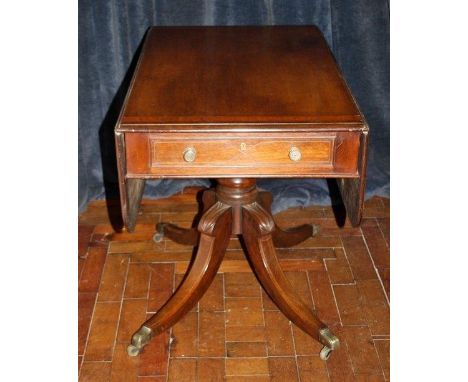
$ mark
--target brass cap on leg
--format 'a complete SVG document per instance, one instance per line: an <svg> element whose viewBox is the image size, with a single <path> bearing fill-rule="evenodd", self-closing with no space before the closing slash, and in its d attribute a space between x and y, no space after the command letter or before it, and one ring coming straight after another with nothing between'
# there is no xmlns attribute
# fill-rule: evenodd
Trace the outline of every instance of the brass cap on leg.
<svg viewBox="0 0 468 382"><path fill-rule="evenodd" d="M139 355L145 345L152 339L153 333L151 329L145 326L143 326L133 335L131 343L127 348L127 352L129 356L135 356Z"/></svg>
<svg viewBox="0 0 468 382"><path fill-rule="evenodd" d="M327 360L330 356L332 351L338 349L340 345L340 342L338 338L331 332L329 328L324 328L320 330L319 334L320 342L325 345L320 352L320 358L323 360Z"/></svg>
<svg viewBox="0 0 468 382"><path fill-rule="evenodd" d="M164 231L165 223L158 223L156 227L156 232L153 237L153 241L156 243L158 243L162 241L164 237Z"/></svg>
<svg viewBox="0 0 468 382"><path fill-rule="evenodd" d="M318 225L312 225L312 235L313 237L318 235L320 232L320 226Z"/></svg>

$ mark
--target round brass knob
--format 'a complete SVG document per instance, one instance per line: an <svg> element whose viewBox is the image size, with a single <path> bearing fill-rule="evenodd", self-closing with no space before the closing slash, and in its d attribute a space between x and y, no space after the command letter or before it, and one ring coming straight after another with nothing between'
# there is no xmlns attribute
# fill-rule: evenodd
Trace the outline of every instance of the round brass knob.
<svg viewBox="0 0 468 382"><path fill-rule="evenodd" d="M183 157L184 161L189 162L193 162L196 158L196 152L195 148L191 147L187 147L184 151L183 153Z"/></svg>
<svg viewBox="0 0 468 382"><path fill-rule="evenodd" d="M290 148L289 155L290 160L295 161L299 161L301 158L301 152L299 149L299 148L293 146L293 147Z"/></svg>

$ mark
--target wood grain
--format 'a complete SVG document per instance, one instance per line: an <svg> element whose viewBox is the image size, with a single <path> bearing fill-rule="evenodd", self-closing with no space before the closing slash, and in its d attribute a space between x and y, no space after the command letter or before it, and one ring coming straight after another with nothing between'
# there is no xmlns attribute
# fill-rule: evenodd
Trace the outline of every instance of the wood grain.
<svg viewBox="0 0 468 382"><path fill-rule="evenodd" d="M275 247L307 246L311 240L334 247L340 246L342 240L333 230L324 236L308 239L317 231L307 224L297 229L280 230L273 220L267 204L263 208L255 185L257 177L312 177L339 178L339 186L351 224L359 224L362 214L367 156L367 125L319 29L312 26L285 26L281 27L156 27L150 28L116 128L116 146L124 224L130 231L134 229L146 178L216 178L218 183L212 206L203 213L197 230L182 230L168 224L163 230L168 237L181 244L198 244L198 249L183 281L172 297L145 324L156 335L167 330L188 312L195 315L197 303L215 277L233 235L242 235L250 265L271 299L290 320L315 339L320 340L319 330L327 327L315 314L309 301L303 302L295 290L309 291L306 272L291 285L283 270L297 270L305 262L301 259L278 259ZM281 380L283 371L296 364L292 358L261 363L270 367L270 377ZM147 283L135 283L136 266L131 266L128 295L143 296ZM374 305L374 297L368 289L371 319L385 311ZM107 301L122 297L120 287L108 288ZM128 257L122 252L129 244L111 244L110 251L122 253L115 259ZM206 322L219 314L204 312L203 336L207 342ZM260 326L259 316L252 313L244 317L251 325ZM164 245L141 243L141 248L160 251ZM253 359L231 361L248 370ZM330 309L324 316L334 324L338 324ZM176 273L189 264L180 262L175 267ZM224 351L218 342L218 351L206 354L212 356ZM102 285L111 280L105 271ZM344 319L355 320L351 311ZM226 362L226 374L231 375L230 368ZM303 271L319 271L306 266ZM333 307L328 300L326 308ZM314 308L323 308L319 302ZM126 262L121 268L129 269Z"/></svg>
<svg viewBox="0 0 468 382"><path fill-rule="evenodd" d="M360 132L315 133L301 132L273 133L265 127L263 133L226 133L213 137L213 133L160 133L156 135L148 133L125 133L126 149L127 176L132 178L139 177L202 177L215 178L229 175L243 177L254 176L258 177L291 176L314 177L321 176L358 177L357 168ZM192 162L184 161L184 151L189 148L196 150L196 159ZM289 152L294 147L302 153L299 161L290 160Z"/></svg>
<svg viewBox="0 0 468 382"><path fill-rule="evenodd" d="M116 126L116 144L123 223L129 230L133 230L145 179L164 178L287 177L328 177L340 179L339 185L348 215L355 226L360 222L362 212L367 154L367 125L345 81L321 32L314 26L266 26L262 27L154 27L149 30L120 116ZM188 147L197 151L193 162L186 162L182 155ZM293 162L289 157L289 151L294 147L301 151L301 159Z"/></svg>
<svg viewBox="0 0 468 382"><path fill-rule="evenodd" d="M175 377L183 376L192 381L198 375L199 380L256 381L270 381L273 374L289 381L298 381L297 374L288 362L281 364L268 361L268 374L253 376L225 376L224 362L228 358L276 358L266 352L268 338L275 329L276 325L255 320L258 315L279 312L265 297L260 297L260 285L251 271L239 273L233 267L229 272L218 275L197 307L190 314L191 318L178 324L177 333L167 331L153 338L139 357L138 382L164 382ZM322 346L297 327L291 324L294 342L293 352L284 357L295 358L301 380L328 380L332 381L355 380L389 380L389 335L380 328L388 328L388 308L381 308L385 298L382 287L376 278L363 281L355 279L354 270L360 276L361 263L367 266L367 259L352 253L359 247L345 242L353 260L349 263L342 241L333 244L337 248L313 248L314 242L306 243L305 247L288 249L288 258L300 260L304 263L325 258L326 267L306 272L297 269L286 274L293 286L309 306L317 305L319 316L326 322L336 316L339 324L332 326L339 338L345 340L342 329L354 326L340 325L338 312L364 309L365 321L360 327L369 329L366 340L374 343L383 375L375 363L375 357L358 358L360 349L344 344L324 363L317 355ZM106 206L102 201L93 201L80 219L86 220L91 216L103 216L100 225L95 228L96 234L108 234L108 242L127 240L129 253L140 256L140 263L152 267L149 296L137 299L126 298L126 292L120 296L121 309L115 341L108 339L114 337L96 321L88 344L87 327L91 320L90 309L94 306L91 292L79 309L80 353L81 370L80 381L110 381L111 368L117 380L120 369L124 378L134 368L124 369L122 349L113 342L126 346L132 332L143 322L145 309L147 318L164 304L171 295L174 287L174 270L179 262L190 260L191 250L175 253L172 248L164 246L146 259L138 241L131 241L131 233L124 236L115 235L105 216ZM179 213L183 205L194 205L196 194L185 190L183 194L157 200L143 200L144 210L138 221L148 222L148 215L165 222L167 218L191 222L197 211ZM333 228L332 236L340 236L335 219L323 217L332 213L329 206L289 209L273 217L282 226L294 226L309 222ZM371 223L389 217L388 201L376 197L366 202L366 214L371 220L364 220L364 227L375 227ZM219 343L213 342L206 330L214 321L216 332L226 331L225 343L227 355L215 358L199 357L199 343L204 352L219 351ZM358 288L361 299L352 298L353 308L335 292L344 286L335 284L346 284L351 288ZM382 242L382 234L373 229L358 233L365 236L366 242ZM87 361L87 351L97 357L97 351L112 354L112 361ZM382 245L369 245L369 254L377 265L381 257ZM103 302L99 304L92 315L113 325L115 321L112 317L105 318L102 309ZM182 350L196 358L189 358L190 363L176 362L169 368L169 360L178 360ZM88 277L90 284L99 286L100 272L91 272ZM130 264L125 283L128 287L136 280ZM228 326L221 316L234 307L229 316L237 326ZM150 231L151 224L137 224L135 233ZM224 302L246 297L243 304L225 306ZM187 343L177 352L177 344L185 334L192 347ZM347 269L345 273L331 270L330 265L339 262L341 267ZM85 261L92 260L89 254L94 244L92 239L84 252L89 253ZM204 310L217 313L217 317L203 318ZM252 316L244 314L242 305L248 308ZM248 298L262 301L247 305ZM239 248L236 252L239 259L245 255ZM111 268L118 279L120 268ZM195 365L195 377L191 376L191 365ZM246 327L247 321L260 324ZM103 246L104 256L111 257L116 254L107 254ZM307 291L307 278L310 282L311 290ZM107 347L99 350L98 342ZM352 334L349 338L361 344ZM201 324L206 318L208 325ZM358 366L355 374L353 366ZM277 343L273 338L271 344ZM187 256L180 258L181 253Z"/></svg>
<svg viewBox="0 0 468 382"><path fill-rule="evenodd" d="M277 27L152 27L148 33L129 99L125 107L122 118L122 124L222 123L273 122L362 122L361 118L341 76L323 36L318 28L313 26Z"/></svg>

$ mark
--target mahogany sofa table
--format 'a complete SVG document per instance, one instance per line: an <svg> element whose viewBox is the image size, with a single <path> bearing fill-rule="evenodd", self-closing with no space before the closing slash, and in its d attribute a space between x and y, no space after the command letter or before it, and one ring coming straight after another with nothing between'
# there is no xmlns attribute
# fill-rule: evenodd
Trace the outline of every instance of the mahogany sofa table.
<svg viewBox="0 0 468 382"><path fill-rule="evenodd" d="M255 178L336 178L349 219L354 226L360 224L364 191L368 127L341 74L321 32L315 26L271 27L154 27L149 30L115 131L121 200L124 223L129 232L133 231L146 179L177 178L213 178L217 180L216 188L205 191L203 197L203 213L197 229L183 229L171 224L161 223L156 227L155 241L161 240L163 236L180 243L197 246L197 252L182 283L167 303L136 332L127 350L130 355L138 355L151 338L172 326L198 302L210 285L220 266L231 235L241 235L253 271L267 293L289 320L325 346L319 355L325 360L340 342L296 294L283 272L277 258L275 247L291 247L316 234L317 226L306 224L294 229L282 230L274 222L271 212L271 194L257 191Z"/></svg>

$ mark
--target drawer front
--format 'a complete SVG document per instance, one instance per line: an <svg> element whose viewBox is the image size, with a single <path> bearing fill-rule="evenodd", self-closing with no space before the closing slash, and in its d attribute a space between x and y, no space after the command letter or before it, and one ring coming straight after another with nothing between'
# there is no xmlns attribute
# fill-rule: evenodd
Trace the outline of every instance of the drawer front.
<svg viewBox="0 0 468 382"><path fill-rule="evenodd" d="M327 174L356 175L359 146L359 133L267 133L263 135L255 134L220 134L219 138L208 134L187 134L163 133L159 134L125 133L127 168L127 175L132 176L144 175L159 177L216 177L237 176L276 177L299 176L323 176Z"/></svg>

